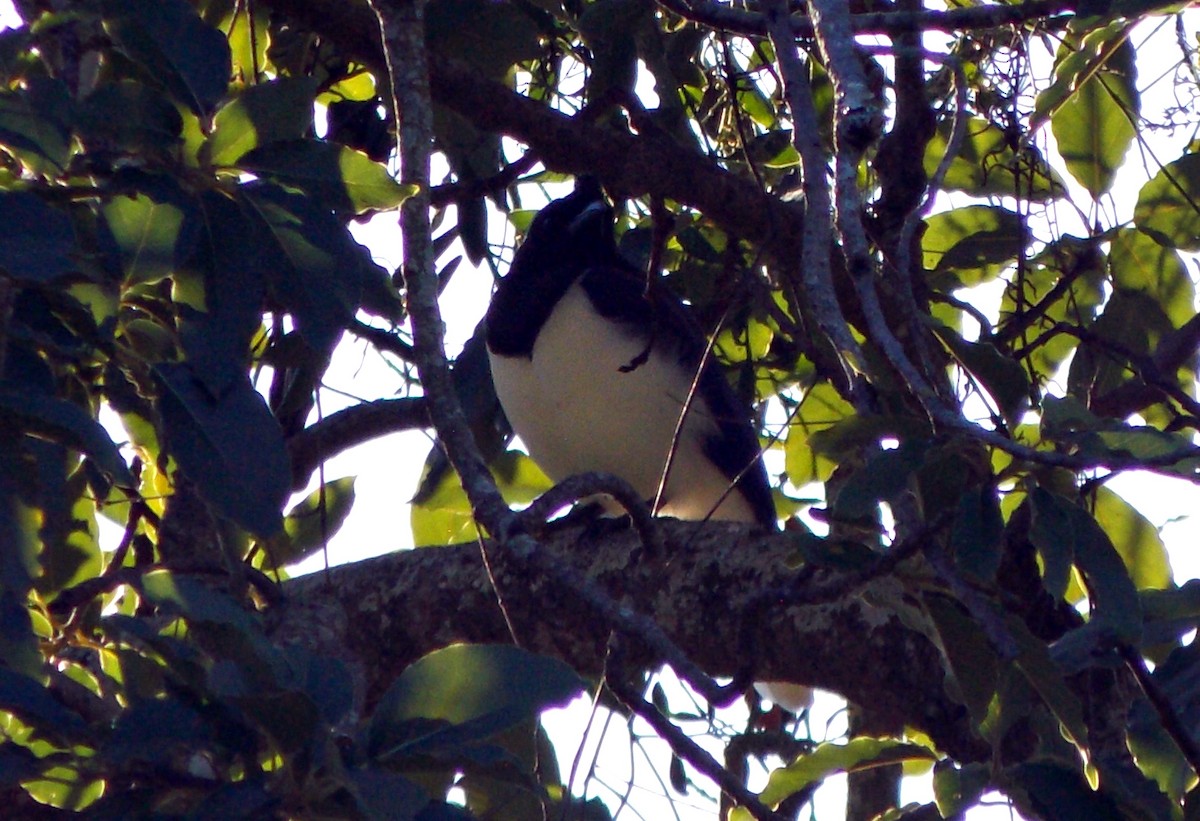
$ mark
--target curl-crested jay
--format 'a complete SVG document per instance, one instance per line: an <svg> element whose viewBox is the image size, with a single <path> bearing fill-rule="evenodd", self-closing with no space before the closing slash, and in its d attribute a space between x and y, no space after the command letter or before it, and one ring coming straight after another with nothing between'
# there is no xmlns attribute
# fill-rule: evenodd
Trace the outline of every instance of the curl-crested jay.
<svg viewBox="0 0 1200 821"><path fill-rule="evenodd" d="M754 522L775 529L777 520L749 408L737 398L712 353L706 357L706 338L677 296L621 258L614 240L613 213L596 181L584 177L570 195L549 204L534 219L508 273L499 284L486 316L486 340L497 396L516 433L522 438L531 456L554 481L585 471L603 471L625 478L646 500L655 500L669 455L670 466L658 513L685 519L717 519ZM681 415L684 423L672 455L672 441Z"/></svg>
<svg viewBox="0 0 1200 821"><path fill-rule="evenodd" d="M612 212L597 181L583 177L573 193L546 206L533 221L507 275L500 282L486 315L486 343L497 395L514 431L522 438L532 458L556 481L585 471L603 471L624 478L647 500L655 500L668 458L670 465L658 512L683 519L717 519L754 522L774 530L778 523L749 408L736 397L720 366L707 349L706 337L677 296L623 259L615 246ZM755 686L765 696L795 713L812 702L809 688L783 682L759 682ZM684 424L672 449L681 416Z"/></svg>

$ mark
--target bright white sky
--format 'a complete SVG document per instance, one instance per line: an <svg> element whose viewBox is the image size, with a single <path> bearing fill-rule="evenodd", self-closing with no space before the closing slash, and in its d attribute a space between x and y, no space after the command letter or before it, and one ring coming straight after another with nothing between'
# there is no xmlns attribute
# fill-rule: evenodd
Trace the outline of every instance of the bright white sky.
<svg viewBox="0 0 1200 821"><path fill-rule="evenodd" d="M325 480L356 475L357 501L351 514L328 548L329 564L344 563L413 546L408 526L409 502L431 443L429 436L418 432L388 436L334 457L325 465ZM619 817L668 818L711 818L712 804L672 794L665 783L666 763L663 743L652 738L646 746L652 753L654 774L644 755L633 749L619 721L602 734L603 716L586 732L591 706L582 698L565 710L553 712L548 718L567 778L579 738L586 738L575 787L579 793L584 774L593 773L587 793L611 798L624 794L632 778L631 804ZM1179 582L1200 576L1200 561L1191 514L1200 508L1200 489L1185 482L1137 472L1108 483L1161 529ZM359 401L392 396L400 385L396 373L366 345L347 337L335 354L320 401L324 415ZM459 350L486 309L493 278L487 268L476 269L463 262L441 298L448 329L447 346L452 354ZM1144 58L1157 53L1172 61L1178 57L1169 17L1156 31L1153 21L1140 29L1132 40L1138 47L1144 112L1152 122L1164 107L1175 104L1172 75L1167 67L1156 73ZM1130 218L1138 189L1148 174L1135 146L1113 192L1096 210L1106 225ZM376 260L390 271L399 266L401 241L395 215L385 213L366 225L352 226L357 238L371 249ZM812 715L813 732L835 737L844 732L844 721L837 715L842 703L833 697L820 697ZM844 808L844 778L838 778L821 790L818 818L839 818ZM1159 157L1174 158L1193 134L1145 134ZM489 237L494 246L511 245L514 237L506 221L498 217L490 220ZM931 797L928 778L906 780L904 801L928 801ZM1085 233L1075 212L1063 208L1058 229L1064 232ZM19 21L9 2L0 0L0 29ZM971 819L1010 817L1006 806L972 812ZM313 572L324 565L325 557L316 557L297 568L298 572ZM1191 11L1187 20L1189 35L1193 44L1200 13ZM1076 203L1089 202L1088 194L1077 187L1071 191ZM603 736L604 751L597 756L595 749ZM1047 62L1038 70L1043 77L1049 72ZM741 718L731 714L727 720L736 725ZM653 736L646 728L638 728L641 736ZM1196 280L1196 262L1189 262ZM459 251L452 248L443 261Z"/></svg>

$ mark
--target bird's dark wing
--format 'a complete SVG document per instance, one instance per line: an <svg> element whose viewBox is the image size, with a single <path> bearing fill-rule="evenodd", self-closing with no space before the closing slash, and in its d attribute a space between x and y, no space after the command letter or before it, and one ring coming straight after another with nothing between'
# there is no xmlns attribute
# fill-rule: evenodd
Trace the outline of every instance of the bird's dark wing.
<svg viewBox="0 0 1200 821"><path fill-rule="evenodd" d="M710 352L706 360L706 336L680 299L663 284L652 280L648 289L644 273L618 259L611 264L589 267L578 280L598 314L622 327L632 336L646 341L648 355L650 346L674 353L682 369L693 375L704 364L693 401L703 401L719 432L706 442L706 456L732 481L737 480L736 488L750 504L759 523L773 529L777 526L775 509L750 410L736 395L715 355ZM632 360L627 367L637 367L639 363Z"/></svg>

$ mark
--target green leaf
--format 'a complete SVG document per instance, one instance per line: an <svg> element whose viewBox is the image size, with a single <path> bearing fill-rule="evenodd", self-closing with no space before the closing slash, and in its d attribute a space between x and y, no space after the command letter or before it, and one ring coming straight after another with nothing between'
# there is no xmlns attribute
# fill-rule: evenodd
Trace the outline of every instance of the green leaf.
<svg viewBox="0 0 1200 821"><path fill-rule="evenodd" d="M1074 691L1068 686L1061 669L1054 660L1044 642L1032 634L1024 622L1010 615L1004 619L1004 625L1015 640L1018 648L1018 655L1015 661L1016 667L1042 699L1058 723L1064 735L1081 750L1087 750L1089 743L1087 726L1084 721L1082 706Z"/></svg>
<svg viewBox="0 0 1200 821"><path fill-rule="evenodd" d="M298 562L324 547L330 538L338 531L348 515L354 502L354 477L343 477L326 483L288 511L284 521L284 529L288 537L287 544L275 544L268 553L262 567L268 570Z"/></svg>
<svg viewBox="0 0 1200 821"><path fill-rule="evenodd" d="M1200 251L1200 175L1200 154L1190 153L1162 167L1154 177L1141 188L1132 218L1136 227L1163 245L1185 251Z"/></svg>
<svg viewBox="0 0 1200 821"><path fill-rule="evenodd" d="M1081 508L1037 486L1030 495L1033 516L1029 539L1045 557L1049 554L1072 554L1074 562L1086 576L1092 600L1093 618L1110 631L1116 640L1136 644L1140 641L1142 625L1140 604L1134 584L1124 563L1107 535L1094 518Z"/></svg>
<svg viewBox="0 0 1200 821"><path fill-rule="evenodd" d="M1109 255L1109 264L1114 285L1124 291L1141 293L1155 299L1175 328L1181 327L1195 315L1195 287L1184 262L1177 251L1159 244L1146 234L1138 230L1120 229L1112 240Z"/></svg>
<svg viewBox="0 0 1200 821"><path fill-rule="evenodd" d="M160 390L157 406L161 415L168 451L216 511L257 536L268 537L282 529L281 510L291 483L290 466L281 431L264 400L245 377L217 400L207 392L187 365L165 363L154 368Z"/></svg>
<svg viewBox="0 0 1200 821"><path fill-rule="evenodd" d="M1116 289L1101 315L1092 326L1093 338L1082 341L1069 369L1067 385L1069 394L1082 399L1101 396L1126 382L1132 375L1132 368L1126 355L1147 356L1156 348L1159 341L1173 330L1171 321L1158 301L1144 292Z"/></svg>
<svg viewBox="0 0 1200 821"><path fill-rule="evenodd" d="M176 267L176 246L183 221L183 213L172 204L156 202L148 196L140 194L133 197L117 196L104 205L102 212L120 252L126 287L155 282L170 275Z"/></svg>
<svg viewBox="0 0 1200 821"><path fill-rule="evenodd" d="M162 84L176 99L201 117L212 112L225 93L231 72L231 53L225 37L220 31L205 24L186 0L104 0L105 27L119 49L145 70L147 76Z"/></svg>
<svg viewBox="0 0 1200 821"><path fill-rule="evenodd" d="M148 602L193 622L228 626L243 632L257 630L257 623L253 615L227 594L206 585L194 577L165 570L154 570L145 574L142 578L138 589Z"/></svg>
<svg viewBox="0 0 1200 821"><path fill-rule="evenodd" d="M39 197L27 192L0 192L0 266L15 280L36 283L49 283L74 270L72 256L76 251L75 233L70 220L65 213L46 204Z"/></svg>
<svg viewBox="0 0 1200 821"><path fill-rule="evenodd" d="M852 405L844 399L829 382L818 382L805 391L799 407L791 419L785 444L785 468L789 481L798 488L811 482L828 480L836 466L836 461L818 452L812 447L811 440L816 434L856 415Z"/></svg>
<svg viewBox="0 0 1200 821"><path fill-rule="evenodd" d="M1129 718L1129 744L1140 766L1172 797L1181 797L1194 782L1195 775L1175 742L1164 729L1158 711L1145 699L1139 699L1134 705ZM1151 674L1155 684L1173 707L1184 731L1196 738L1200 728L1200 705L1195 696L1200 690L1200 647L1193 640L1191 644L1176 648Z"/></svg>
<svg viewBox="0 0 1200 821"><path fill-rule="evenodd" d="M1106 297L1107 271L1104 258L1095 242L1065 235L1027 263L1024 269L1024 289L1006 288L1001 299L1001 327L1010 320L1023 322L1028 311L1030 295L1036 295L1037 302L1045 311L1041 322L1034 324L1026 334L1031 339L1060 323L1087 326ZM1061 333L1046 336L1023 360L1034 372L1036 381L1048 381L1057 377L1060 366L1076 348L1077 342L1070 334Z"/></svg>
<svg viewBox="0 0 1200 821"><path fill-rule="evenodd" d="M1096 66L1050 117L1051 126L1059 151L1071 175L1096 199L1109 190L1136 133L1134 125L1140 112L1140 98L1136 86L1136 71L1133 46L1126 40L1121 40L1114 49L1105 49L1102 63Z"/></svg>
<svg viewBox="0 0 1200 821"><path fill-rule="evenodd" d="M1019 155L1015 149L1015 142L999 127L980 117L969 117L965 124L965 138L961 149L951 162L943 184L944 189L961 191L979 197L1019 194L1035 202L1044 202L1066 194L1065 184L1033 146L1022 146ZM947 152L952 122L948 119L942 123L926 147L924 161L925 172L932 177Z"/></svg>
<svg viewBox="0 0 1200 821"><path fill-rule="evenodd" d="M559 660L533 654L511 645L476 645L458 644L430 653L408 667L381 698L368 728L368 743L372 757L391 756L401 751L396 747L410 736L409 722L424 720L449 723L456 730L455 737L459 743L483 740L538 715L542 710L561 705L583 690L583 682L573 670Z"/></svg>
<svg viewBox="0 0 1200 821"><path fill-rule="evenodd" d="M1138 590L1157 589L1167 589L1172 583L1172 572L1167 552L1157 528L1144 516L1120 496L1105 486L1097 490L1095 501L1095 519L1113 543Z"/></svg>
<svg viewBox="0 0 1200 821"><path fill-rule="evenodd" d="M935 326L933 330L964 368L974 376L993 398L1000 412L1010 424L1018 424L1029 404L1031 389L1027 373L1018 361L1002 353L993 345L987 342L969 342L948 328Z"/></svg>
<svg viewBox="0 0 1200 821"><path fill-rule="evenodd" d="M933 789L936 804L941 817L947 819L961 817L965 811L977 805L984 791L990 786L991 778L988 765L980 763L970 763L959 767L947 759L939 762L934 766Z"/></svg>
<svg viewBox="0 0 1200 821"><path fill-rule="evenodd" d="M137 484L107 431L85 411L73 403L43 395L0 388L0 417L6 424L58 443L88 455L120 486L133 489Z"/></svg>
<svg viewBox="0 0 1200 821"><path fill-rule="evenodd" d="M215 166L231 166L250 151L282 141L298 140L306 136L313 128L313 109L317 88L317 81L311 77L286 77L250 86L238 96L221 108L214 118L214 131L202 150L202 157Z"/></svg>
<svg viewBox="0 0 1200 821"><path fill-rule="evenodd" d="M385 166L372 160L364 154L347 147L317 140L293 140L262 146L241 157L238 166L263 178L306 192L334 211L345 214L360 214L370 210L391 210L416 193L416 186L398 184Z"/></svg>
<svg viewBox="0 0 1200 821"><path fill-rule="evenodd" d="M791 795L832 775L843 772L854 772L906 761L934 761L938 757L929 749L895 739L858 737L844 743L823 743L810 753L800 756L790 764L771 772L767 786L759 796L764 803L774 807Z"/></svg>
<svg viewBox="0 0 1200 821"><path fill-rule="evenodd" d="M1018 214L998 206L972 205L950 210L928 217L922 241L925 269L936 272L955 274L962 285L970 287L994 279L1023 249L1021 219Z"/></svg>

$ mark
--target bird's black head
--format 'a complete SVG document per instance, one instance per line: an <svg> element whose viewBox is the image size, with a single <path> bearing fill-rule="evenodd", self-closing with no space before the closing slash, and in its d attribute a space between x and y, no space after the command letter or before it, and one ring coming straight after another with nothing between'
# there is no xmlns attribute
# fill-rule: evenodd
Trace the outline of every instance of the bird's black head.
<svg viewBox="0 0 1200 821"><path fill-rule="evenodd" d="M581 177L570 195L553 201L541 210L532 222L526 236L514 259L510 275L522 275L522 270L531 264L552 268L583 269L599 263L608 262L617 254L613 232L613 209L605 199L599 181L592 177Z"/></svg>
<svg viewBox="0 0 1200 821"><path fill-rule="evenodd" d="M487 340L490 350L508 355L528 355L541 325L573 282L591 268L620 263L613 232L613 209L604 198L599 182L593 178L581 177L574 192L545 206L533 220L522 244L517 250L508 273L500 282L487 315Z"/></svg>

